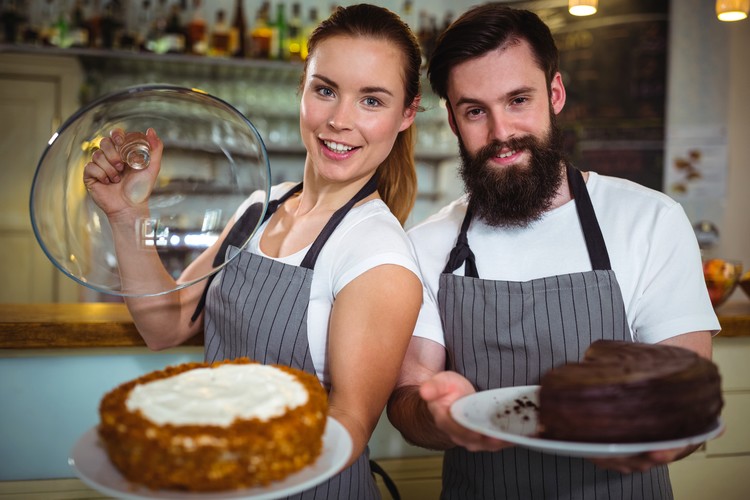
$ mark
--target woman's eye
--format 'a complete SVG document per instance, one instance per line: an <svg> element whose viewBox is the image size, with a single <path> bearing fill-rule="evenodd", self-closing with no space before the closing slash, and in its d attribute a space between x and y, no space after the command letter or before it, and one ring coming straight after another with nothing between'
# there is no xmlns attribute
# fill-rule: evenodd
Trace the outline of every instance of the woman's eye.
<svg viewBox="0 0 750 500"><path fill-rule="evenodd" d="M380 106L382 104L381 101L375 98L371 97L368 97L364 99L364 101L367 106L374 107Z"/></svg>
<svg viewBox="0 0 750 500"><path fill-rule="evenodd" d="M329 97L334 95L333 91L330 88L326 87L318 87L316 90L318 94L325 97Z"/></svg>

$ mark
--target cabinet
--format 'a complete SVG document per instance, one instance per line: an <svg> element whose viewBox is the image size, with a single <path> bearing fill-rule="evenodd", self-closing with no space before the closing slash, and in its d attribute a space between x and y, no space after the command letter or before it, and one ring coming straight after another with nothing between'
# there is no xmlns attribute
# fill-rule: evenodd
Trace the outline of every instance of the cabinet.
<svg viewBox="0 0 750 500"><path fill-rule="evenodd" d="M5 117L0 122L0 156L3 160L0 172L0 280L0 303L17 302L29 303L77 301L77 286L60 273L46 257L37 243L31 226L29 214L29 194L37 162L54 130L78 108L78 95L83 79L82 69L75 58L62 57L27 57L17 54L0 54L0 116Z"/></svg>
<svg viewBox="0 0 750 500"><path fill-rule="evenodd" d="M713 348L713 355L722 376L722 386L725 405L722 411L722 417L726 425L725 432L719 437L706 443L703 448L685 459L669 465L675 497L686 500L699 500L709 498L720 498L724 500L743 500L750 497L750 478L747 473L750 468L750 430L747 417L750 413L750 365L746 362L750 355L750 337L725 337L719 336L714 339Z"/></svg>

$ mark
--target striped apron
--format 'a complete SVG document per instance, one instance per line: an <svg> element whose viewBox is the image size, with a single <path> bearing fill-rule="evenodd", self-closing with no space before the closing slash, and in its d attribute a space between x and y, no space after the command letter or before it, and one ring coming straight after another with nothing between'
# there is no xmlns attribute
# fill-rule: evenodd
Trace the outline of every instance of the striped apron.
<svg viewBox="0 0 750 500"><path fill-rule="evenodd" d="M205 360L209 362L245 356L264 364L275 363L293 367L315 375L315 370L310 354L307 332L307 312L315 263L319 254L327 240L344 217L355 204L375 191L377 186L377 174L345 205L336 211L314 242L299 267L282 263L250 252L242 252L230 261L207 287L204 335ZM372 475L369 462L369 449L366 449L354 464L324 483L291 498L309 500L338 499L378 499L380 495ZM258 204L250 207L237 222L220 249L219 255L240 251L234 244L247 241L262 212L262 206ZM281 204L302 188L300 183L278 200L269 203L263 221L267 220Z"/></svg>
<svg viewBox="0 0 750 500"><path fill-rule="evenodd" d="M511 386L537 385L542 375L551 368L569 362L579 361L587 347L597 339L631 341L623 300L582 174L569 166L567 174L592 265L593 271L546 277L523 282L481 280L478 276L475 258L468 244L467 232L471 221L471 210L467 210L456 245L440 278L438 300L445 334L448 369L456 371L472 382L478 391ZM644 473L622 474L597 467L589 460L543 453L516 446L496 452L471 452L462 447L446 450L444 458L442 498L449 499L653 499L673 498L667 466L658 466ZM466 277L452 274L464 263Z"/></svg>

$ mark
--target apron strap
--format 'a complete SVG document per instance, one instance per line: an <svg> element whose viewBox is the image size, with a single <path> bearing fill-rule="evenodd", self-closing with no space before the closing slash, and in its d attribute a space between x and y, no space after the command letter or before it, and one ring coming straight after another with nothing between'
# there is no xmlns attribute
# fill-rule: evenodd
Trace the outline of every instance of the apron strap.
<svg viewBox="0 0 750 500"><path fill-rule="evenodd" d="M300 267L308 269L313 269L321 250L335 229L354 205L377 190L379 174L376 172L352 199L334 213L311 246L304 258ZM213 266L217 267L224 262L227 248L230 244L241 248L255 227L257 227L263 205L259 203L251 205L234 225L221 245L217 254L214 259ZM261 222L265 222L279 207L293 195L302 189L304 183L299 183L277 200L270 201ZM213 273L208 279L198 304L191 318L193 322L197 319L204 307L209 286L217 273Z"/></svg>
<svg viewBox="0 0 750 500"><path fill-rule="evenodd" d="M246 243L249 237L258 226L268 220L283 202L302 189L302 183L299 183L291 189L280 198L269 202L264 214L262 203L255 203L249 206L236 222L220 245L219 249L213 261L213 267L216 268L220 266L225 262L227 249L230 245L241 249ZM208 289L217 273L213 273L208 278L201 297L191 318L192 323L196 320L205 306Z"/></svg>
<svg viewBox="0 0 750 500"><path fill-rule="evenodd" d="M611 270L611 264L605 242L599 225L593 207L583 176L580 170L568 165L567 170L568 184L575 200L575 204L579 219L583 232L593 270Z"/></svg>
<svg viewBox="0 0 750 500"><path fill-rule="evenodd" d="M473 215L471 204L469 203L456 243L450 254L443 273L451 274L465 263L465 276L474 278L478 278L475 256L469 246L467 234Z"/></svg>
<svg viewBox="0 0 750 500"><path fill-rule="evenodd" d="M331 235L342 220L355 204L368 196L377 190L378 180L379 176L377 171L360 190L357 194L333 214L306 254L300 266L301 268L313 269L320 253L323 247Z"/></svg>

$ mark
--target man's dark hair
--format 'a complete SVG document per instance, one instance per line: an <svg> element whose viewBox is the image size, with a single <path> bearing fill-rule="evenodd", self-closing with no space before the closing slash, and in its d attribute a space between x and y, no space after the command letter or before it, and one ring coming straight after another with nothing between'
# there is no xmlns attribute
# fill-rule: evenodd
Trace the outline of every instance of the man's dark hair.
<svg viewBox="0 0 750 500"><path fill-rule="evenodd" d="M544 71L548 88L558 69L558 50L548 26L532 11L511 8L504 4L493 2L473 7L458 18L439 37L428 67L428 77L433 91L440 97L447 100L447 84L449 73L456 65L506 45L525 40L530 44L537 64Z"/></svg>

